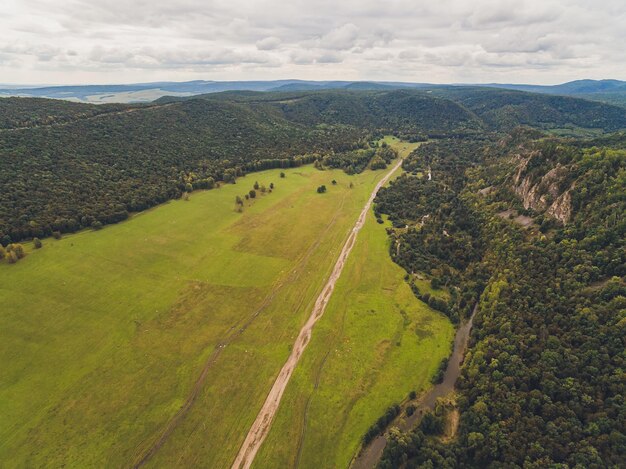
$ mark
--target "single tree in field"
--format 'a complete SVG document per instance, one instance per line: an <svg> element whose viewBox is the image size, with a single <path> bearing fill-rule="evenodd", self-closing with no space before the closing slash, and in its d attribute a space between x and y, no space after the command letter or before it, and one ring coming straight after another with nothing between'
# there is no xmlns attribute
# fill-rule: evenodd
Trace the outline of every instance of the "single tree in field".
<svg viewBox="0 0 626 469"><path fill-rule="evenodd" d="M272 183L270 183L269 188L272 189L274 188L274 184Z"/></svg>
<svg viewBox="0 0 626 469"><path fill-rule="evenodd" d="M249 194L245 194L245 200L249 200L250 196Z"/></svg>
<svg viewBox="0 0 626 469"><path fill-rule="evenodd" d="M317 192L321 194L321 193L325 193L327 189L325 185L322 185L317 188Z"/></svg>
<svg viewBox="0 0 626 469"><path fill-rule="evenodd" d="M40 239L36 237L33 240L34 247L37 249L40 249L42 247L42 243Z"/></svg>
<svg viewBox="0 0 626 469"><path fill-rule="evenodd" d="M354 188L354 186L353 182L350 182L349 187L350 189Z"/></svg>
<svg viewBox="0 0 626 469"><path fill-rule="evenodd" d="M336 185L337 183L337 181L333 179L332 182L333 185Z"/></svg>
<svg viewBox="0 0 626 469"><path fill-rule="evenodd" d="M285 174L284 172L280 172L280 178L285 178Z"/></svg>
<svg viewBox="0 0 626 469"><path fill-rule="evenodd" d="M249 193L250 198L254 199L255 197L256 199L256 191L254 190L250 190Z"/></svg>
<svg viewBox="0 0 626 469"><path fill-rule="evenodd" d="M237 205L241 206L243 205L243 201L241 197L238 195L237 194L235 201Z"/></svg>
<svg viewBox="0 0 626 469"><path fill-rule="evenodd" d="M265 193L267 190L265 186L263 185L260 186L260 191L263 193Z"/></svg>
<svg viewBox="0 0 626 469"><path fill-rule="evenodd" d="M256 182L254 183L253 187L255 190L259 190L259 185L258 181L254 181Z"/></svg>

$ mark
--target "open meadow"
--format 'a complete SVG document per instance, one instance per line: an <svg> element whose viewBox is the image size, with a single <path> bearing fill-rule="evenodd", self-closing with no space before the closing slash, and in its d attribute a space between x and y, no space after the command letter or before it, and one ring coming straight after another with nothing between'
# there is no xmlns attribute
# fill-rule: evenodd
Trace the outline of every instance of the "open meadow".
<svg viewBox="0 0 626 469"><path fill-rule="evenodd" d="M229 467L333 265L349 230L384 169L350 176L338 170L319 171L307 166L283 170L272 170L251 174L217 190L193 192L189 200L173 201L98 231L85 231L56 240L47 238L39 251L27 245L28 255L15 265L1 264L0 359L4 365L0 382L0 459L10 466L126 467L135 465ZM303 434L302 415L292 404L310 398L309 377L325 371L307 412L310 428L302 445L303 460L313 464L318 437L326 452L315 455L346 463L361 434L386 406L413 389L421 389L448 348L452 326L412 297L399 269L388 258L384 228L369 217L326 314L313 333L313 340L282 406L294 410L276 421L277 428L268 439L266 457L286 457L272 452L282 430ZM275 190L245 201L242 214L236 210L235 197L246 194L256 181ZM323 408L333 401L342 425L331 425L333 416ZM329 189L324 195L315 191L322 183Z"/></svg>
<svg viewBox="0 0 626 469"><path fill-rule="evenodd" d="M97 232L86 231L58 240L46 239L41 250L32 251L16 265L1 264L0 358L3 366L0 390L0 459L9 465L126 466L137 462L188 398L209 357L218 349L219 355L208 371L194 404L157 455L156 461L224 466L230 462L283 360L348 231L383 170L349 177L339 170L321 172L310 166L284 170L286 178L279 178L280 170L255 173L216 190L193 193L189 201L174 201ZM247 203L242 214L235 211L235 196L246 194L256 180L267 186L273 181L276 189ZM315 193L321 183L330 188L326 194Z"/></svg>
<svg viewBox="0 0 626 469"><path fill-rule="evenodd" d="M404 278L405 271L391 261L385 226L377 223L374 215L370 212L323 317L316 326L311 342L288 386L270 434L258 454L253 467L304 467L308 468L331 467L344 468L348 466L368 428L382 415L389 406L406 398L410 391L420 392L427 388L441 360L449 354L454 328L448 319L415 298ZM406 144L387 138L387 142L400 149Z"/></svg>

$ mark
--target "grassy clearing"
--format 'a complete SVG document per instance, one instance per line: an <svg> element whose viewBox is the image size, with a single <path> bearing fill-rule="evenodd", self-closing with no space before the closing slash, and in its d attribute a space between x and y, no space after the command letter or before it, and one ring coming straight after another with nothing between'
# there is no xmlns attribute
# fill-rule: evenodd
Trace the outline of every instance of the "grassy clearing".
<svg viewBox="0 0 626 469"><path fill-rule="evenodd" d="M421 391L427 387L442 358L448 355L454 331L449 320L416 299L403 279L405 272L391 261L388 252L389 247L384 225L379 225L370 213L323 317L316 326L311 342L289 384L271 431L255 461L255 467L346 467L359 446L361 437L389 405L405 398L411 390ZM391 141L395 145L407 145ZM403 152L412 150L404 147Z"/></svg>
<svg viewBox="0 0 626 469"><path fill-rule="evenodd" d="M433 289L431 285L431 281L423 274L416 274L412 277L415 284L419 289L422 294L427 293L431 296L436 298L441 299L448 301L450 298L450 294L448 290L444 288Z"/></svg>
<svg viewBox="0 0 626 469"><path fill-rule="evenodd" d="M230 464L275 377L289 353L289 349L364 202L384 170L349 177L340 171L318 171L308 167L286 170L287 178L279 179L280 169L253 174L218 190L193 193L189 201L174 201L97 232L83 232L57 240L44 240L44 246L14 265L0 264L0 364L0 461L4 467L24 466L109 467L129 466L145 450L187 397L206 360L221 340L243 328L245 321L259 313L224 351L210 371L195 405L150 464L163 467L186 466L226 467ZM245 194L256 180L265 185L276 183L274 192L258 198L240 214L235 211L235 196ZM314 189L324 183L330 190L321 196Z"/></svg>

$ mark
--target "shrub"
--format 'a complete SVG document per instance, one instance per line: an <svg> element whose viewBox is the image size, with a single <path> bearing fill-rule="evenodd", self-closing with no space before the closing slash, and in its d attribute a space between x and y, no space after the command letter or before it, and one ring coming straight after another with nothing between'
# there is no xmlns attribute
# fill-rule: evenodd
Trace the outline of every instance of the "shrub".
<svg viewBox="0 0 626 469"><path fill-rule="evenodd" d="M433 413L429 412L424 415L420 424L420 428L424 434L429 434L433 435L437 434L441 434L443 430L443 418L435 416Z"/></svg>
<svg viewBox="0 0 626 469"><path fill-rule="evenodd" d="M42 243L40 239L36 237L33 240L34 246L36 249L40 249L42 247Z"/></svg>
<svg viewBox="0 0 626 469"><path fill-rule="evenodd" d="M7 249L10 253L14 253L18 260L24 257L25 255L24 249L22 245L18 243L14 243L9 245Z"/></svg>

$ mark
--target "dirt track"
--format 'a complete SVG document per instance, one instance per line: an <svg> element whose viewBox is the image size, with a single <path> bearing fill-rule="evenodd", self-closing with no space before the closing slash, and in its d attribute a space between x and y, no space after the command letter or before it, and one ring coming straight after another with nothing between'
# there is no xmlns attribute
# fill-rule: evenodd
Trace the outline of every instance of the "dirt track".
<svg viewBox="0 0 626 469"><path fill-rule="evenodd" d="M312 330L318 319L322 316L334 289L336 282L340 276L350 253L355 243L358 233L364 225L367 214L378 191L389 179L402 163L401 158L388 173L379 181L362 210L344 245L337 261L328 280L317 299L310 316L300 332L295 342L291 353L276 379L256 419L252 425L242 445L232 466L233 469L246 469L250 467L261 445L269 432L273 420L277 411L285 389L297 364L310 340Z"/></svg>

